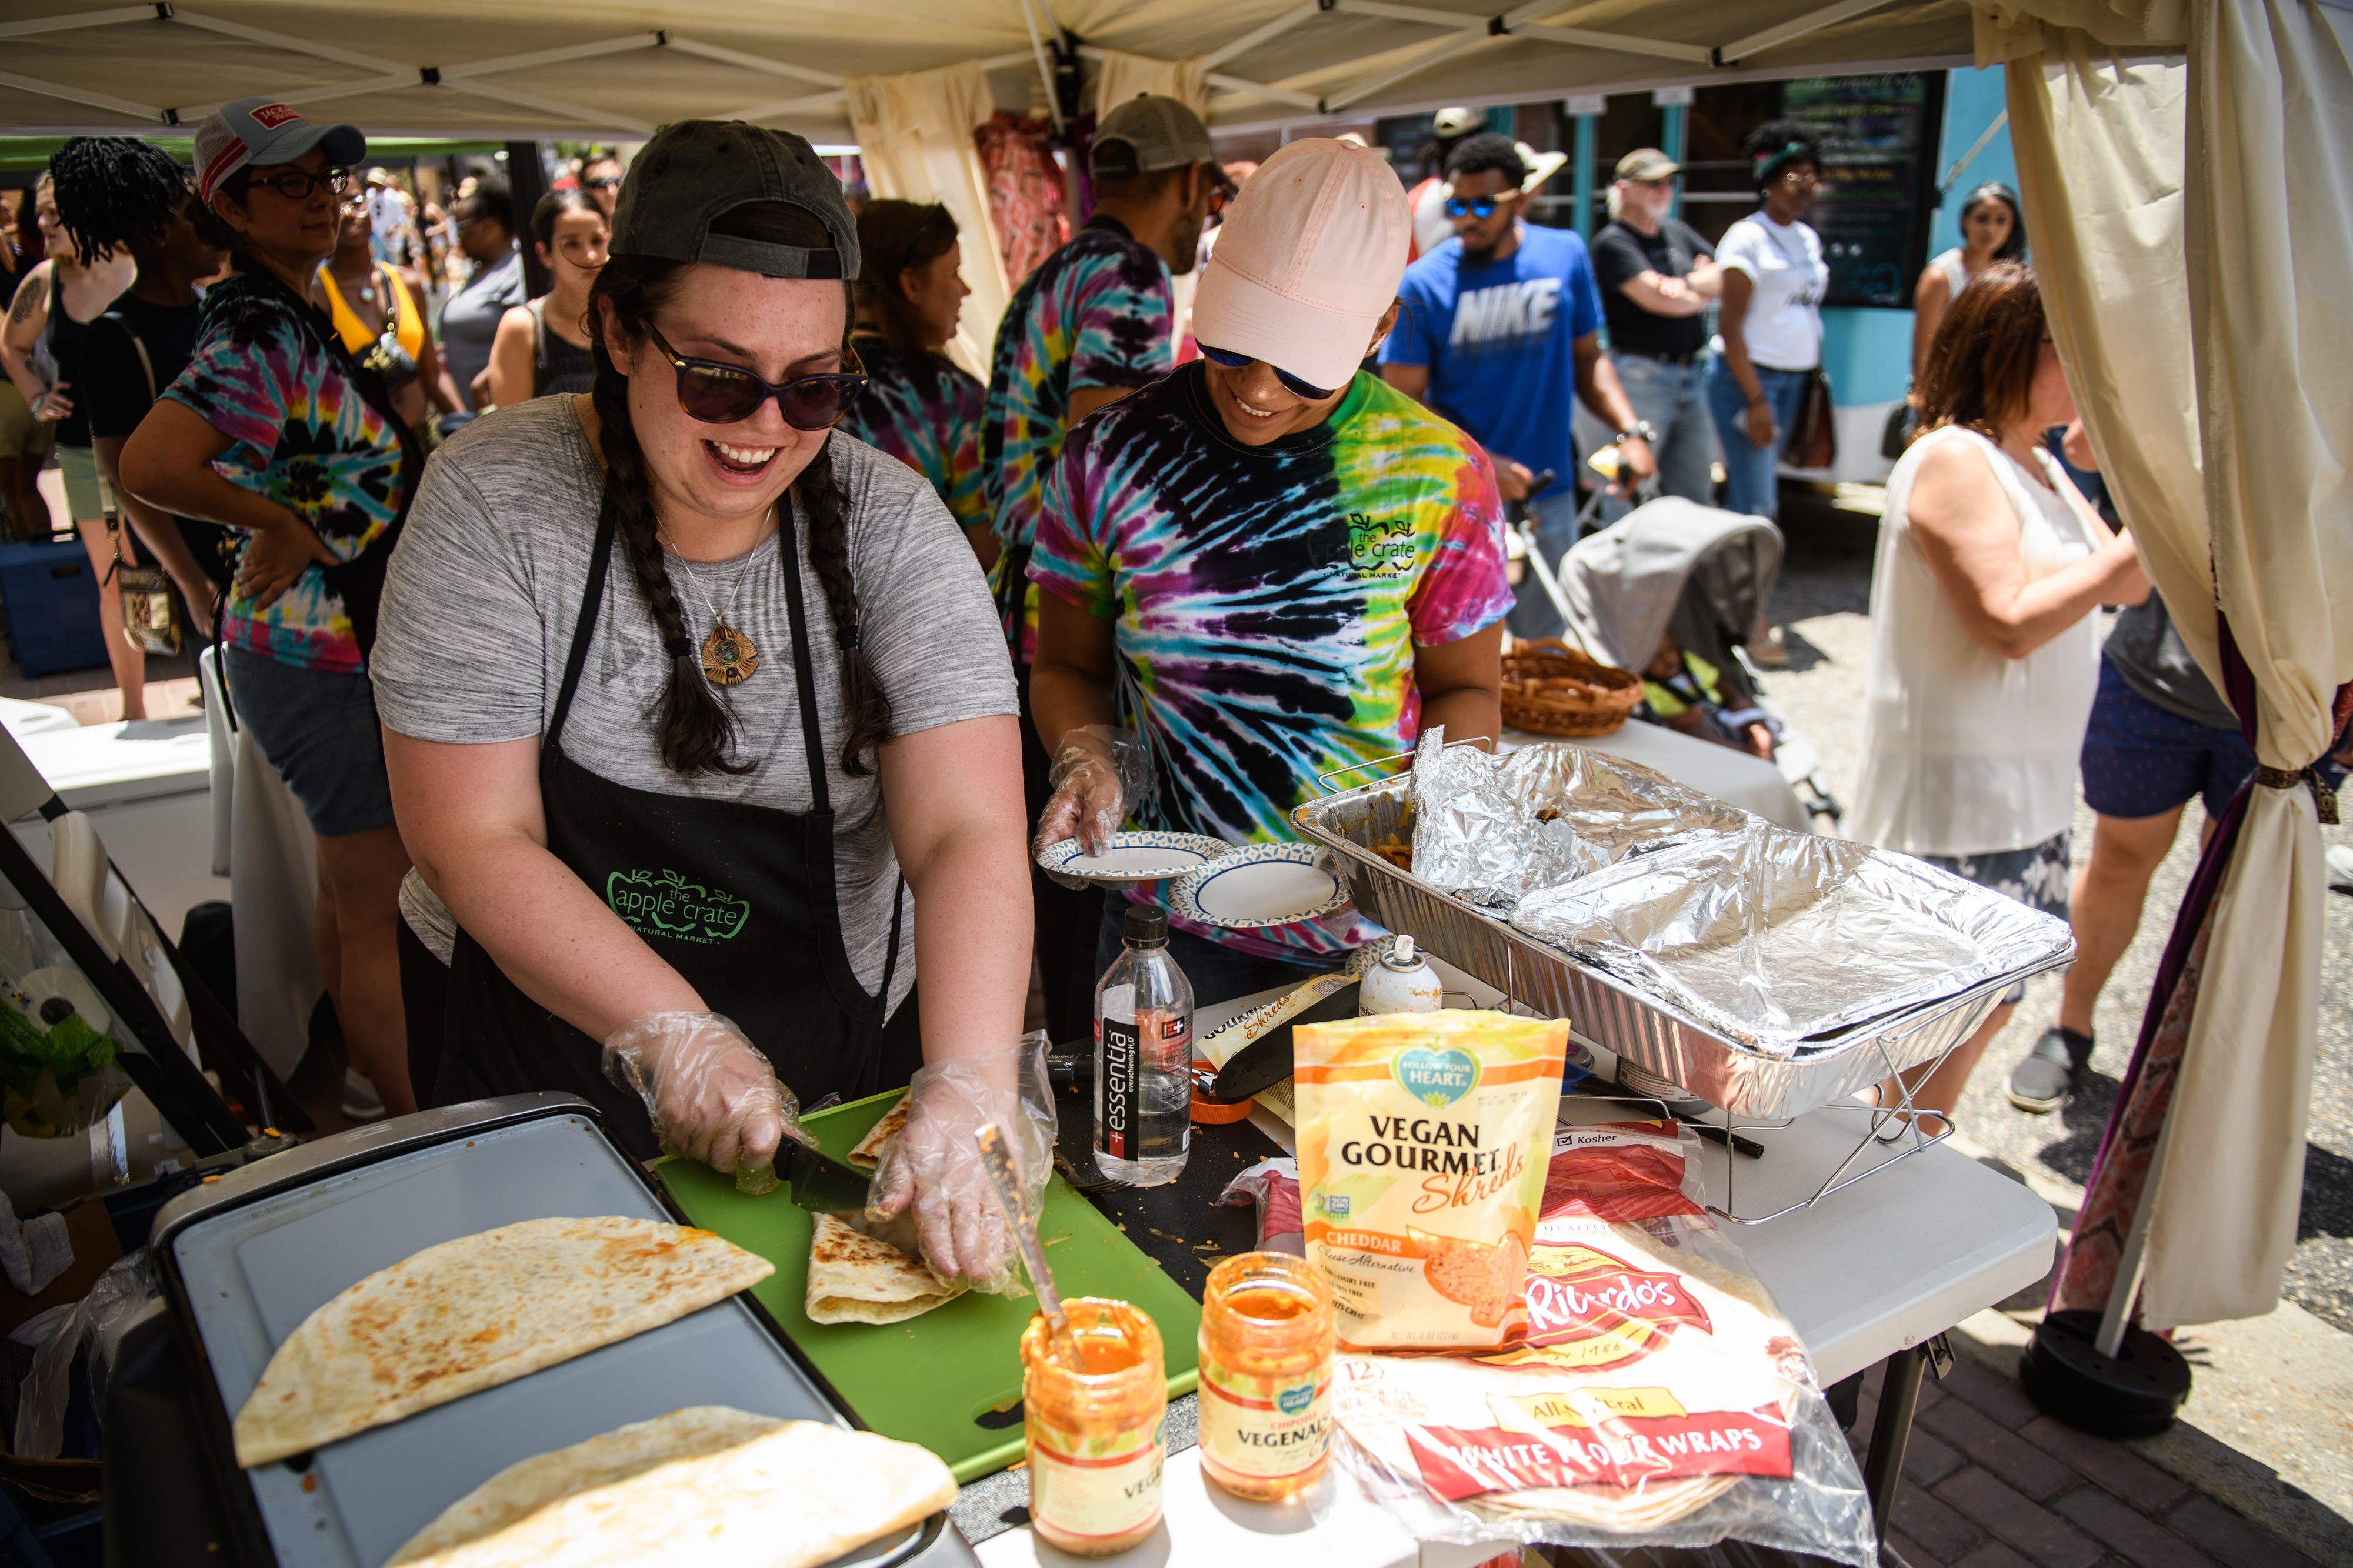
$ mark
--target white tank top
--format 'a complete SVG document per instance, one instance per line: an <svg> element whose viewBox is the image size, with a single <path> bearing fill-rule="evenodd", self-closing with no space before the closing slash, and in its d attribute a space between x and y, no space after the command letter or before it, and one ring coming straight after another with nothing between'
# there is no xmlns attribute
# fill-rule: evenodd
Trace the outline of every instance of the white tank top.
<svg viewBox="0 0 2353 1568"><path fill-rule="evenodd" d="M1948 284L1948 298L1958 295L1969 280L1963 261L1963 251L1958 247L1952 247L1932 258L1929 264L1939 268L1944 273Z"/></svg>
<svg viewBox="0 0 2353 1568"><path fill-rule="evenodd" d="M2089 532L2056 487L2064 481L2049 454L2036 450L2048 489L1992 442L1972 431L1947 426L1920 437L1905 453L1889 479L1872 586L1872 644L1867 668L1861 780L1849 832L1858 840L1915 856L1987 854L2023 848L2053 837L2073 822L2078 758L2098 679L2097 616L2091 613L2022 659L2007 659L1976 643L1949 603L1907 524L1908 495L1922 461L1932 447L1957 441L1970 445L1990 465L2015 514L2027 577L2038 581L2090 554L2094 547Z"/></svg>

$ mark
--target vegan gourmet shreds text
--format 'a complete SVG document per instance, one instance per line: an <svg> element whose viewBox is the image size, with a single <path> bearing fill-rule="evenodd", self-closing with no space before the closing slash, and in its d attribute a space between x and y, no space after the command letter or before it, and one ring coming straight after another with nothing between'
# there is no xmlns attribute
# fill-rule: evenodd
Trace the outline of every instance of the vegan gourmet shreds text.
<svg viewBox="0 0 2353 1568"><path fill-rule="evenodd" d="M1299 1168L1308 1253L1333 1286L1341 1342L1357 1347L1498 1346L1526 1321L1522 1292L1541 1196L1567 1033L1566 1021L1525 1019L1494 1012L1449 1011L1301 1026L1294 1034Z"/></svg>

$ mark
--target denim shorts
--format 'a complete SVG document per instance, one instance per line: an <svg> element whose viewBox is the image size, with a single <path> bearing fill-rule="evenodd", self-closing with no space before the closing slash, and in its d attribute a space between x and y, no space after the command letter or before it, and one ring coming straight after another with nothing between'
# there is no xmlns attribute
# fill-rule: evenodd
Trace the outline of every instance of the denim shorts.
<svg viewBox="0 0 2353 1568"><path fill-rule="evenodd" d="M2219 818L2238 787L2253 773L2258 760L2239 731L2211 727L2165 710L2136 692L2112 665L2102 659L2095 699L2079 758L2085 803L2100 816L2124 819L2147 818L2180 808L2194 795L2202 795L2209 818Z"/></svg>
<svg viewBox="0 0 2353 1568"><path fill-rule="evenodd" d="M2064 830L2048 840L2016 850L1960 856L1924 855L1917 858L1999 894L2066 921L2070 912L2072 830ZM2004 994L2001 1005L2015 1005L2024 998L2024 983L2020 981Z"/></svg>
<svg viewBox="0 0 2353 1568"><path fill-rule="evenodd" d="M284 664L238 647L222 648L232 709L303 808L316 835L332 837L393 826L395 820L372 682L366 674L313 670Z"/></svg>

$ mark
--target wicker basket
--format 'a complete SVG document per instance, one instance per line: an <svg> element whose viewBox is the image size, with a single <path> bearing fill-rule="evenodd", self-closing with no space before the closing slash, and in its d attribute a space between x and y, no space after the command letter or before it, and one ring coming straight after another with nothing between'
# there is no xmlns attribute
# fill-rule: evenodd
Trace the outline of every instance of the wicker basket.
<svg viewBox="0 0 2353 1568"><path fill-rule="evenodd" d="M1503 659L1502 710L1507 727L1558 737L1593 737L1618 731L1642 699L1642 681L1637 674L1604 666L1556 637L1517 642Z"/></svg>

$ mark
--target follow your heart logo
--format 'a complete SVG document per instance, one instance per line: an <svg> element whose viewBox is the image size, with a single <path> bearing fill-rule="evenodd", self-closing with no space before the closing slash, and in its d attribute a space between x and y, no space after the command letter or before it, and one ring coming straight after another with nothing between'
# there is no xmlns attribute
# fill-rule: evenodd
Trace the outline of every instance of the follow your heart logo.
<svg viewBox="0 0 2353 1568"><path fill-rule="evenodd" d="M1399 1053L1394 1059L1393 1075L1398 1085L1418 1100L1436 1110L1451 1106L1476 1089L1480 1075L1480 1065L1472 1055L1457 1047L1436 1051L1424 1047L1413 1047Z"/></svg>

